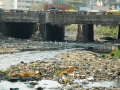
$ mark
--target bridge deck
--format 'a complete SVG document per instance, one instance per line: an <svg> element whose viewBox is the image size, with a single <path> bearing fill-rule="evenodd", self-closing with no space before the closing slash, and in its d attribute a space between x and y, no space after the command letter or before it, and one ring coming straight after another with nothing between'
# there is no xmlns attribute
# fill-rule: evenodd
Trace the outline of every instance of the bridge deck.
<svg viewBox="0 0 120 90"><path fill-rule="evenodd" d="M0 12L0 22L19 22L34 23L44 23L59 24L120 24L120 15L106 15L103 13L101 13L101 15L90 14L90 15L78 13L74 14L69 13L71 12L65 13L67 12L61 12L57 13L55 12L52 14L49 13L51 12L47 12L41 11L43 12L33 11L35 12L30 11L18 12L19 13L7 11L2 11L4 12Z"/></svg>

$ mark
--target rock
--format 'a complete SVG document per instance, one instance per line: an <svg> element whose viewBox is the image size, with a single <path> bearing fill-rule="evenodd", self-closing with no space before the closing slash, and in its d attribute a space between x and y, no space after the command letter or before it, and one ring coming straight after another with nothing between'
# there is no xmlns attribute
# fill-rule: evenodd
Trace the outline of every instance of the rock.
<svg viewBox="0 0 120 90"><path fill-rule="evenodd" d="M63 89L67 89L70 90L71 88L71 90L82 86L83 85L79 85L73 84L74 85L67 86Z"/></svg>
<svg viewBox="0 0 120 90"><path fill-rule="evenodd" d="M43 88L41 87L37 87L36 90L43 90Z"/></svg>
<svg viewBox="0 0 120 90"><path fill-rule="evenodd" d="M19 88L10 88L10 90L19 90Z"/></svg>
<svg viewBox="0 0 120 90"><path fill-rule="evenodd" d="M89 84L89 81L86 79L84 79L79 81L83 84Z"/></svg>
<svg viewBox="0 0 120 90"><path fill-rule="evenodd" d="M35 81L36 82L30 82L30 85L37 85L39 83Z"/></svg>
<svg viewBox="0 0 120 90"><path fill-rule="evenodd" d="M19 78L13 77L9 77L8 81L12 82L16 82L20 79Z"/></svg>
<svg viewBox="0 0 120 90"><path fill-rule="evenodd" d="M4 75L1 71L0 73L0 77L2 77Z"/></svg>
<svg viewBox="0 0 120 90"><path fill-rule="evenodd" d="M20 63L23 64L25 62L21 61Z"/></svg>

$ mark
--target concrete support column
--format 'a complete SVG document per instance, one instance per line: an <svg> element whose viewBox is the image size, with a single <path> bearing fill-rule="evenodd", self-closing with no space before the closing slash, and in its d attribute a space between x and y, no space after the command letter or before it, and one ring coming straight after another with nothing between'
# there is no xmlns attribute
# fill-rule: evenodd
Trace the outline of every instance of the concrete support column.
<svg viewBox="0 0 120 90"><path fill-rule="evenodd" d="M77 40L79 42L84 42L88 41L88 25L84 24L85 25L78 25L78 29Z"/></svg>
<svg viewBox="0 0 120 90"><path fill-rule="evenodd" d="M0 23L0 30L1 34L3 31L3 27L4 23Z"/></svg>
<svg viewBox="0 0 120 90"><path fill-rule="evenodd" d="M88 41L92 41L91 42L94 40L94 35L93 24L88 24Z"/></svg>
<svg viewBox="0 0 120 90"><path fill-rule="evenodd" d="M60 41L64 40L65 33L64 29L64 25L58 25L44 24L40 24L39 29L40 34L42 38L46 40L50 40L55 41L55 40Z"/></svg>
<svg viewBox="0 0 120 90"><path fill-rule="evenodd" d="M119 24L118 33L118 39L120 39L120 26Z"/></svg>
<svg viewBox="0 0 120 90"><path fill-rule="evenodd" d="M82 25L78 25L78 30L77 41L80 42L93 41L94 37L93 26L93 24L88 24L90 25L84 24Z"/></svg>

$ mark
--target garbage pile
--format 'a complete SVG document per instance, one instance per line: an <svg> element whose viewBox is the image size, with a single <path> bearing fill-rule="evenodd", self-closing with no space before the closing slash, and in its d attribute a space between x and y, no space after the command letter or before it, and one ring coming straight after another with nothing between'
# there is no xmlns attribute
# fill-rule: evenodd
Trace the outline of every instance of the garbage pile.
<svg viewBox="0 0 120 90"><path fill-rule="evenodd" d="M36 31L30 38L30 40L35 41L45 40L40 36L42 35L38 32L40 31Z"/></svg>
<svg viewBox="0 0 120 90"><path fill-rule="evenodd" d="M38 82L34 85L37 85L36 88L38 87L42 87L46 88L44 86L49 85L46 83L51 82L53 82L54 80L56 86L51 87L49 88L65 89L78 88L82 88L83 83L84 84L88 84L92 82L99 81L113 81L111 80L119 81L120 79L120 59L117 59L113 60L107 53L105 57L106 58L101 58L101 54L98 54L93 52L81 50L77 51L73 51L68 53L62 53L57 56L62 59L60 60L62 61L48 61L38 60L34 62L25 63L22 61L19 63L15 65L12 65L5 70L1 70L0 72L0 76L2 80L6 80L15 81L13 80L19 81L17 80L24 81L28 81L35 80ZM42 86L41 82L42 83L45 82L43 86ZM104 87L99 87L102 88ZM44 81L41 81L42 80Z"/></svg>

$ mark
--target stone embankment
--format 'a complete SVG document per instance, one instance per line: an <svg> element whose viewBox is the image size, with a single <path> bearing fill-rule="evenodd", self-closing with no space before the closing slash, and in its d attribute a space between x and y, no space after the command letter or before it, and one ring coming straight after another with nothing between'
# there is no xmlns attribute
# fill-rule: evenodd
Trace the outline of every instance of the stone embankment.
<svg viewBox="0 0 120 90"><path fill-rule="evenodd" d="M101 55L93 52L81 50L77 51L73 51L66 53L61 53L57 56L62 59L61 60L52 62L53 61L48 61L38 60L34 62L25 63L22 61L19 63L15 65L11 65L10 67L5 70L1 70L0 75L2 80L16 81L20 80L21 81L27 81L36 80L36 81L36 82L32 82L32 85L37 85L38 83L37 81L44 80L54 80L59 82L62 86L58 87L54 87L52 88L63 89L77 88L81 89L83 84L87 84L91 82L98 81L113 81L111 80L119 81L120 71L120 59L117 59L113 60L112 57L107 54L106 54L105 58L101 58ZM105 88L103 87L96 87L92 90L105 90ZM106 90L108 90L107 88ZM110 88L109 90L111 90Z"/></svg>

